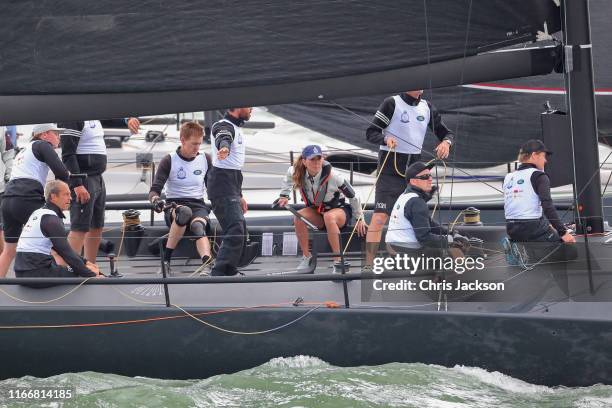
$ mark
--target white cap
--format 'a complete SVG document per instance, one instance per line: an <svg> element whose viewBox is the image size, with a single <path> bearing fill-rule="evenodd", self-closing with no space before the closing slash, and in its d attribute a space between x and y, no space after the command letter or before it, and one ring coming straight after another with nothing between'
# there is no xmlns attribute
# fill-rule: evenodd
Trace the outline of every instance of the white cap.
<svg viewBox="0 0 612 408"><path fill-rule="evenodd" d="M46 123L42 124L39 124L33 127L32 136L35 136L42 133L49 131L61 131L65 129L60 128L59 129L55 123Z"/></svg>

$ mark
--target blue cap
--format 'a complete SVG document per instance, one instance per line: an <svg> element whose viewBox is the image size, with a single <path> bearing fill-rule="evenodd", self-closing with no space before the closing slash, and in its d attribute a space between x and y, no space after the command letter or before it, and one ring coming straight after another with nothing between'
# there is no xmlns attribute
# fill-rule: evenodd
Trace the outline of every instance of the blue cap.
<svg viewBox="0 0 612 408"><path fill-rule="evenodd" d="M311 159L317 156L322 156L322 150L320 146L316 145L307 145L309 146L304 147L302 151L302 158L307 159Z"/></svg>

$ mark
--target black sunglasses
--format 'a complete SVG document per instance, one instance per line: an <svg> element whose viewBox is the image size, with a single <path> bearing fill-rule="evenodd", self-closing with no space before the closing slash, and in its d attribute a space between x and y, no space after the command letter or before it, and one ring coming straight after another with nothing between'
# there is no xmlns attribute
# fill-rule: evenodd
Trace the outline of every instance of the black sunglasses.
<svg viewBox="0 0 612 408"><path fill-rule="evenodd" d="M412 178L422 180L427 180L432 178L432 175L430 174L423 174L425 175L415 176Z"/></svg>

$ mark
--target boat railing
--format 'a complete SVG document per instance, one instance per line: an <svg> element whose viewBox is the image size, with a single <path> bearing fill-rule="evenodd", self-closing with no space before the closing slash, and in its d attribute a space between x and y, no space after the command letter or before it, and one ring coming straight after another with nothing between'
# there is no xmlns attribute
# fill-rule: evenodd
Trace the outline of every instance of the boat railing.
<svg viewBox="0 0 612 408"><path fill-rule="evenodd" d="M0 286L9 285L18 285L31 286L40 285L49 286L72 285L101 285L105 286L126 285L164 285L164 295L166 307L171 307L172 303L168 289L168 285L191 285L226 284L230 283L235 284L304 282L315 282L332 281L343 285L344 299L344 305L347 309L350 305L347 283L356 280L382 280L415 277L410 271L401 272L397 271L391 275L376 274L370 272L366 273L318 274L277 274L246 276L221 276L195 277L172 277L144 278L108 277L103 279L93 278L10 278L0 279Z"/></svg>
<svg viewBox="0 0 612 408"><path fill-rule="evenodd" d="M129 209L144 210L152 210L152 206L148 201L148 195L144 194L118 194L107 196L106 210L125 210ZM443 210L456 211L464 210L475 205L469 203L440 203L436 207ZM272 208L270 204L257 203L253 204L249 204L249 211L285 211L282 209L276 208ZM478 209L485 210L503 210L503 203L478 203ZM569 202L556 202L555 206L557 210L571 210L574 206ZM374 210L374 205L369 203L365 205L365 210ZM299 209L305 208L303 204L293 204L292 208ZM436 203L429 203L429 207L434 207Z"/></svg>

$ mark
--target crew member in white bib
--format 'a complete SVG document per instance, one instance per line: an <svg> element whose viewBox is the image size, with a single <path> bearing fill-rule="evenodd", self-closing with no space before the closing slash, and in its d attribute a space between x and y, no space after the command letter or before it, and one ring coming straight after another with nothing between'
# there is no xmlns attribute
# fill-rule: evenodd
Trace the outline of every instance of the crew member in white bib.
<svg viewBox="0 0 612 408"><path fill-rule="evenodd" d="M0 209L7 181L9 181L15 155L15 150L8 133L3 126L0 126L0 157L1 155L0 164ZM0 210L0 254L2 253L4 246L4 234L2 230L2 213Z"/></svg>
<svg viewBox="0 0 612 408"><path fill-rule="evenodd" d="M431 198L435 190L432 184L432 176L430 170L434 164L428 165L420 161L412 164L406 170L405 179L408 185L404 192L398 198L393 207L385 240L396 252L412 253L417 256L423 253L430 256L442 256L442 250L448 247L450 242L462 249L468 239L456 233L452 236L448 236L448 230L431 219L427 203Z"/></svg>
<svg viewBox="0 0 612 408"><path fill-rule="evenodd" d="M87 179L77 178L71 179L70 183L74 193L70 211L70 231L68 239L73 249L79 254L84 249L85 256L90 262L95 263L104 223L106 196L106 190L103 175L107 166L107 154L104 139L104 130L99 120L86 120L88 121L67 122L59 124L64 129L61 134L62 159L68 169L74 174L87 174ZM132 133L137 133L140 123L137 118L129 118L127 122Z"/></svg>
<svg viewBox="0 0 612 408"><path fill-rule="evenodd" d="M204 265L208 265L212 261L210 245L206 233L209 217L209 209L203 201L206 194L206 179L210 163L210 156L206 154L200 154L199 150L203 140L204 130L197 122L189 122L182 125L180 131L180 140L181 146L174 152L163 157L159 164L154 181L150 190L149 199L157 212L165 211L165 222L170 229L164 252L164 266L169 273L172 254L181 238L185 235L195 238L196 247ZM166 201L160 198L165 185ZM167 206L165 202L177 204L173 207Z"/></svg>
<svg viewBox="0 0 612 408"><path fill-rule="evenodd" d="M375 206L369 226L366 238L366 267L371 266L374 257L378 250L384 226L388 220L396 200L406 188L404 177L400 172L408 166L420 160L423 142L429 128L440 141L435 150L438 158L443 159L448 157L451 146L454 140L452 132L446 127L439 112L431 103L422 98L423 90L414 90L386 98L376 112L372 121L366 132L367 141L380 145L378 165L379 178L376 185L375 196ZM382 165L390 150L394 150L386 161L384 167Z"/></svg>
<svg viewBox="0 0 612 408"><path fill-rule="evenodd" d="M63 212L69 208L71 199L70 189L64 181L54 180L45 185L45 194L46 204L32 213L23 229L18 243L14 269L17 277L101 277L99 270L95 265L85 261L73 251L68 243L62 219L64 218Z"/></svg>
<svg viewBox="0 0 612 408"><path fill-rule="evenodd" d="M223 231L224 236L211 273L213 275L234 275L238 273L237 266L241 258L246 243L246 224L244 216L248 208L246 200L242 196L242 187L243 177L241 171L244 165L246 150L246 141L241 126L250 119L252 108L246 107L229 109L223 119L212 125L211 132L212 166L209 172L208 183L208 195L212 204L212 209Z"/></svg>
<svg viewBox="0 0 612 408"><path fill-rule="evenodd" d="M504 208L507 232L511 240L518 242L556 242L575 243L575 238L560 220L553 203L550 192L550 180L544 169L548 156L552 154L540 140L531 139L521 146L518 158L520 165L517 170L506 175L503 185L504 197Z"/></svg>
<svg viewBox="0 0 612 408"><path fill-rule="evenodd" d="M23 227L33 212L44 205L44 188L50 168L56 178L67 182L70 174L55 151L59 144L59 133L61 129L53 123L38 124L33 128L32 139L17 155L14 160L13 168L10 179L6 186L2 204L3 226L5 245L4 250L0 256L0 277L5 277L10 265L15 256L17 243Z"/></svg>

